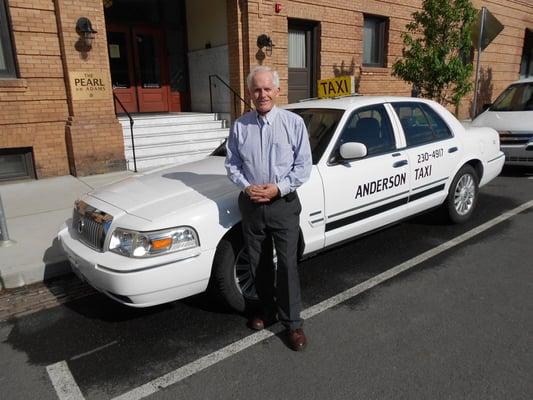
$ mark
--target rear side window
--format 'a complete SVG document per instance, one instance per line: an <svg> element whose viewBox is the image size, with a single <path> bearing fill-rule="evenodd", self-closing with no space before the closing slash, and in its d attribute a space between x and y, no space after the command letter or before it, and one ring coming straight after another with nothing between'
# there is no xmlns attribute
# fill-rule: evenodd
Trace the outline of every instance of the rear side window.
<svg viewBox="0 0 533 400"><path fill-rule="evenodd" d="M357 142L365 144L367 148L367 155L373 155L388 152L396 149L396 145L392 128L390 121L384 106L380 104L362 108L352 113L341 134L337 149L344 143L349 142Z"/></svg>
<svg viewBox="0 0 533 400"><path fill-rule="evenodd" d="M391 103L400 120L406 139L408 146L414 146L445 139L452 137L451 131L441 117L427 105L422 103Z"/></svg>

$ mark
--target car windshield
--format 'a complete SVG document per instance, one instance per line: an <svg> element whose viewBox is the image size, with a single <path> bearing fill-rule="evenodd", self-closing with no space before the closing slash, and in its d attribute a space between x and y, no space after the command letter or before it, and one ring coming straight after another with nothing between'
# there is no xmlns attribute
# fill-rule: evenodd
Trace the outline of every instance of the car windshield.
<svg viewBox="0 0 533 400"><path fill-rule="evenodd" d="M528 82L526 83L515 84L508 87L496 100L489 110L502 112L507 111L533 111L533 82Z"/></svg>
<svg viewBox="0 0 533 400"><path fill-rule="evenodd" d="M308 130L312 154L313 165L318 162L325 150L345 110L333 109L300 108L288 110L301 116ZM226 151L225 142L212 152L212 156L226 156Z"/></svg>

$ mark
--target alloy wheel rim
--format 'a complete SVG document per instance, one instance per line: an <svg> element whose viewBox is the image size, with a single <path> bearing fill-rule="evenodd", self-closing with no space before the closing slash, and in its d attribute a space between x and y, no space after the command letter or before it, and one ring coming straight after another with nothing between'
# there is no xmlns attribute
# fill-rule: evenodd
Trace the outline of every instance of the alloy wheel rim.
<svg viewBox="0 0 533 400"><path fill-rule="evenodd" d="M475 191L475 183L473 178L470 174L466 174L461 177L457 183L454 193L454 207L456 211L459 215L463 216L469 213L472 209L474 205Z"/></svg>
<svg viewBox="0 0 533 400"><path fill-rule="evenodd" d="M236 260L234 266L235 280L237 287L240 292L245 298L252 299L258 299L254 280L251 272L248 254L243 247L237 255Z"/></svg>

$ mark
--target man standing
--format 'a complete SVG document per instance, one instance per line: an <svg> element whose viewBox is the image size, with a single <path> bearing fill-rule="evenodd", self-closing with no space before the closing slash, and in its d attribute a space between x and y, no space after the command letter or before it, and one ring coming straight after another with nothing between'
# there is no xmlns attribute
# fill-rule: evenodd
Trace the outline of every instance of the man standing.
<svg viewBox="0 0 533 400"><path fill-rule="evenodd" d="M299 234L299 217L301 206L296 191L310 176L312 161L308 134L302 118L291 112L276 107L275 103L280 93L278 73L268 67L260 66L251 71L247 79L248 88L256 110L247 113L236 120L228 138L226 164L229 178L240 187L239 206L241 212L244 243L249 255L251 271L255 279L256 288L263 310L248 322L253 330L260 330L276 321L276 316L287 329L290 347L297 351L305 348L307 340L302 328L300 286L297 268L297 250ZM273 238L277 259L277 269L275 274L272 260L271 242Z"/></svg>

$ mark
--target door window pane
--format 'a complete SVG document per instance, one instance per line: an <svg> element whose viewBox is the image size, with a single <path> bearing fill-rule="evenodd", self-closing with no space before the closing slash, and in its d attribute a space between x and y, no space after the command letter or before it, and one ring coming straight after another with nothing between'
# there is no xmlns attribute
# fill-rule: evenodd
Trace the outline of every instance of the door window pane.
<svg viewBox="0 0 533 400"><path fill-rule="evenodd" d="M129 88L131 85L129 73L130 66L129 65L129 57L127 45L127 37L125 32L108 32L107 36L108 36L109 57L112 82L114 88Z"/></svg>
<svg viewBox="0 0 533 400"><path fill-rule="evenodd" d="M288 68L306 68L306 33L302 31L289 30L288 43Z"/></svg>
<svg viewBox="0 0 533 400"><path fill-rule="evenodd" d="M408 103L392 103L393 107L398 115L406 138L407 145L412 146L430 142L434 140L434 136L432 128L426 115L418 104Z"/></svg>
<svg viewBox="0 0 533 400"><path fill-rule="evenodd" d="M372 155L382 153L396 149L394 136L391 124L386 111L382 104L363 108L354 112L345 126L340 138L339 148L343 143L350 142L357 142L365 144L367 148L367 154Z"/></svg>
<svg viewBox="0 0 533 400"><path fill-rule="evenodd" d="M363 41L363 65L381 67L385 66L385 37L387 20L382 18L364 16Z"/></svg>
<svg viewBox="0 0 533 400"><path fill-rule="evenodd" d="M160 63L160 53L159 42L153 35L147 34L136 34L139 56L140 72L141 84L143 88L161 88Z"/></svg>
<svg viewBox="0 0 533 400"><path fill-rule="evenodd" d="M6 10L6 5L4 0L0 0L0 77L16 77L11 41Z"/></svg>

